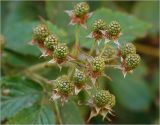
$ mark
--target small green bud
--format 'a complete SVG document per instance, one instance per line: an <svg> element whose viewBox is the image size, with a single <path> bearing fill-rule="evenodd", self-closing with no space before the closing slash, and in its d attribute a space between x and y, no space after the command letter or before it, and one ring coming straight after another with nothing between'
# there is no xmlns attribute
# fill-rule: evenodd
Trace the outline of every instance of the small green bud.
<svg viewBox="0 0 160 125"><path fill-rule="evenodd" d="M59 59L65 59L69 53L68 46L67 48L66 44L60 44L57 46L56 47L54 51L54 56Z"/></svg>
<svg viewBox="0 0 160 125"><path fill-rule="evenodd" d="M104 70L105 66L105 62L104 58L100 57L96 57L93 59L92 66L93 71L98 72L100 72Z"/></svg>
<svg viewBox="0 0 160 125"><path fill-rule="evenodd" d="M136 54L136 48L132 43L128 43L124 45L123 45L121 49L121 52L124 57L125 57L129 54Z"/></svg>
<svg viewBox="0 0 160 125"><path fill-rule="evenodd" d="M95 20L93 24L93 29L94 31L105 30L106 26L106 23L101 19L97 19L99 20Z"/></svg>
<svg viewBox="0 0 160 125"><path fill-rule="evenodd" d="M48 29L45 25L41 24L33 28L33 39L39 42L42 42L43 43L46 37L50 34Z"/></svg>
<svg viewBox="0 0 160 125"><path fill-rule="evenodd" d="M73 88L73 87L70 81L66 75L59 77L56 81L57 89L58 87L58 92L60 92L62 94L67 95L71 93Z"/></svg>
<svg viewBox="0 0 160 125"><path fill-rule="evenodd" d="M74 7L74 12L76 16L84 16L87 12L88 14L90 7L89 9L89 5L85 2L83 2L76 4Z"/></svg>
<svg viewBox="0 0 160 125"><path fill-rule="evenodd" d="M125 60L127 67L127 68L132 69L136 68L140 62L140 56L137 54L131 54L127 55L127 56Z"/></svg>
<svg viewBox="0 0 160 125"><path fill-rule="evenodd" d="M103 54L104 57L107 58L111 58L115 56L116 54L116 49L113 47L109 45L107 45L105 50Z"/></svg>
<svg viewBox="0 0 160 125"><path fill-rule="evenodd" d="M58 40L55 35L51 34L52 35L47 36L44 42L44 46L48 49L54 51L52 50L56 50L55 49L58 44Z"/></svg>
<svg viewBox="0 0 160 125"><path fill-rule="evenodd" d="M74 74L73 78L73 82L77 85L83 85L84 84L86 80L86 76L85 76L84 72L81 71L77 69Z"/></svg>
<svg viewBox="0 0 160 125"><path fill-rule="evenodd" d="M121 27L119 23L120 22L114 21L112 21L107 27L107 31L110 37L118 37L121 31Z"/></svg>
<svg viewBox="0 0 160 125"><path fill-rule="evenodd" d="M109 91L105 90L102 90L98 91L95 95L95 102L98 107L102 107L106 105L107 103L108 105L109 100L110 102L111 96L111 95Z"/></svg>

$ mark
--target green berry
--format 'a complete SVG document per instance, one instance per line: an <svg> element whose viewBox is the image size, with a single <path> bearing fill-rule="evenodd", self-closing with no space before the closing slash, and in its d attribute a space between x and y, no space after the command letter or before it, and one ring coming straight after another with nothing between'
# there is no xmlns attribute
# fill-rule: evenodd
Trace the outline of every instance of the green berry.
<svg viewBox="0 0 160 125"><path fill-rule="evenodd" d="M108 101L108 105L110 108L114 107L116 103L115 96L111 94L110 101Z"/></svg>
<svg viewBox="0 0 160 125"><path fill-rule="evenodd" d="M140 56L137 54L131 54L127 55L125 60L127 67L127 68L132 69L136 68L140 62Z"/></svg>
<svg viewBox="0 0 160 125"><path fill-rule="evenodd" d="M85 76L84 72L80 71L81 70L76 70L73 77L73 80L76 85L83 85L84 84L86 80L86 76Z"/></svg>
<svg viewBox="0 0 160 125"><path fill-rule="evenodd" d="M67 48L66 44L60 44L55 48L54 52L54 56L59 59L65 59L69 53L68 46Z"/></svg>
<svg viewBox="0 0 160 125"><path fill-rule="evenodd" d="M57 89L58 87L58 92L60 92L62 94L67 95L71 93L73 88L73 87L70 81L66 75L59 77L56 81Z"/></svg>
<svg viewBox="0 0 160 125"><path fill-rule="evenodd" d="M95 102L98 107L102 107L106 105L107 103L108 105L108 103L111 99L111 93L110 95L109 91L103 90L101 90L97 92L95 96Z"/></svg>
<svg viewBox="0 0 160 125"><path fill-rule="evenodd" d="M93 24L93 29L94 31L105 30L106 26L106 24L103 20L99 19L97 20L95 20Z"/></svg>
<svg viewBox="0 0 160 125"><path fill-rule="evenodd" d="M93 71L98 72L100 72L104 70L105 66L105 62L104 58L100 57L95 57L92 62L92 67Z"/></svg>
<svg viewBox="0 0 160 125"><path fill-rule="evenodd" d="M115 48L109 45L107 45L105 50L103 54L104 57L107 58L111 58L115 56L116 55L116 51Z"/></svg>
<svg viewBox="0 0 160 125"><path fill-rule="evenodd" d="M83 2L76 4L74 7L74 12L76 16L84 16L87 12L88 14L90 7L89 9L89 5L85 2Z"/></svg>
<svg viewBox="0 0 160 125"><path fill-rule="evenodd" d="M54 50L58 44L58 40L55 35L51 34L52 35L47 36L44 42L44 46L48 49L50 50Z"/></svg>
<svg viewBox="0 0 160 125"><path fill-rule="evenodd" d="M129 43L125 44L123 47L122 45L121 52L124 57L125 57L129 54L136 54L136 48L132 43Z"/></svg>
<svg viewBox="0 0 160 125"><path fill-rule="evenodd" d="M45 25L41 24L33 28L33 39L39 42L44 42L45 38L50 34L48 29Z"/></svg>
<svg viewBox="0 0 160 125"><path fill-rule="evenodd" d="M114 21L112 21L107 27L107 31L109 36L112 37L118 37L121 31L121 27L119 23L120 22Z"/></svg>

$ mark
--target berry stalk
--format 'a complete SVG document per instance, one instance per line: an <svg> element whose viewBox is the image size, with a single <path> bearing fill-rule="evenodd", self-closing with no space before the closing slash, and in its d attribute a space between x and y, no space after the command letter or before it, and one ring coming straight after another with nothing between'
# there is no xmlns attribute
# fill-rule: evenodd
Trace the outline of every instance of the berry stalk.
<svg viewBox="0 0 160 125"><path fill-rule="evenodd" d="M106 50L107 44L110 40L106 41L106 42L99 56L102 56L105 50Z"/></svg>
<svg viewBox="0 0 160 125"><path fill-rule="evenodd" d="M75 41L75 50L76 48L74 55L76 58L79 52L79 40L80 28L79 23L76 27Z"/></svg>
<svg viewBox="0 0 160 125"><path fill-rule="evenodd" d="M97 43L95 39L94 42L92 45L91 49L89 53L89 55L93 55L91 54L93 53L95 49L97 44L95 43Z"/></svg>

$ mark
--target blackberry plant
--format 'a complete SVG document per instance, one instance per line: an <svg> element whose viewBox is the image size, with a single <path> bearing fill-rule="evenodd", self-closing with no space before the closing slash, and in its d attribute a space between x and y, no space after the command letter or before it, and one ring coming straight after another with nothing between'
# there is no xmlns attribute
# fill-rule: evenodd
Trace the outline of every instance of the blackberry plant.
<svg viewBox="0 0 160 125"><path fill-rule="evenodd" d="M23 122L18 124L25 123L25 120L35 124L43 123L44 124L64 124L83 124L86 119L86 123L93 123L94 119L91 119L100 115L104 121L99 121L104 123L113 120L115 115L119 114L119 110L117 105L123 103L124 100L127 100L124 105L128 108L133 107L134 108L138 107L139 108L139 103L134 103L135 98L139 95L146 98L149 98L147 90L142 93L140 89L144 86L136 87L129 83L135 82L132 78L132 75L138 74L136 68L140 64L141 58L137 51L135 46L131 41L146 34L145 31L146 27L145 23L133 17L126 15L121 12L118 13L105 8L101 8L95 11L90 12L94 7L89 5L87 2L81 2L74 5L71 10L66 10L65 12L57 10L58 14L56 17L54 13L46 16L52 21L45 20L43 17L40 17L40 23L35 22L26 28L22 29L27 33L30 29L30 39L32 39L30 43L33 47L27 45L23 40L24 39L27 43L27 36L24 31L21 31L16 34L25 33L18 40L21 43L15 45L12 36L6 39L9 49L4 48L5 53L4 57L8 62L3 63L10 67L3 70L5 72L13 68L13 74L15 73L14 68L7 63L12 61L14 65L21 67L16 70L21 77L13 77L13 81L6 77L2 86L2 115L3 113L2 120L10 120L6 122L14 123L14 116ZM138 98L142 104L140 106L143 109L149 101L142 100ZM16 57L10 57L13 50ZM130 90L134 90L138 88L138 92L135 90L135 94ZM85 114L83 111L84 107L90 110L85 110ZM80 111L85 118L81 118ZM45 11L50 11L51 7ZM36 51L36 46L40 50ZM23 72L19 72L22 67ZM9 112L5 111L10 108ZM58 9L62 8L58 5ZM66 17L62 15L66 13ZM13 43L13 47L9 45ZM37 58L39 54L41 58ZM80 121L76 119L80 117ZM52 15L53 18L48 17ZM120 92L122 95L118 96ZM30 117L23 117L24 115ZM24 56L24 58L20 59L21 57ZM46 6L50 6L47 3ZM22 65L21 63L26 63Z"/></svg>
<svg viewBox="0 0 160 125"><path fill-rule="evenodd" d="M103 119L106 118L110 120L106 114L112 114L112 109L115 104L116 100L115 96L107 90L100 90L99 86L97 82L97 79L103 76L107 76L106 78L111 78L106 75L104 71L108 66L112 66L113 68L117 68L121 70L124 76L131 71L137 67L140 62L140 56L136 52L136 48L132 43L128 43L122 46L121 45L118 40L121 34L122 28L119 21L113 21L107 24L106 22L101 19L98 19L93 22L93 26L91 36L95 41L103 44L103 47L101 48L94 43L89 53L86 53L81 50L79 43L79 35L80 37L79 30L80 26L87 28L86 23L89 19L91 15L89 12L89 6L86 2L82 2L75 5L73 10L65 12L72 18L70 24L77 25L75 46L70 50L64 42L63 45L54 34L48 31L45 25L39 25L33 29L33 39L43 43L44 50L49 50L51 54L46 55L53 58L52 63L59 65L63 64L65 62L66 64L71 63L71 70L68 75L59 76L53 83L54 87L53 92L51 98L55 103L57 99L61 98L62 105L67 102L69 97L75 95L77 97L80 91L84 90L90 93L91 100L88 101L89 106L93 107L88 121L93 117L97 116L99 114L103 116ZM120 63L116 65L111 65L109 61L108 63L105 62L110 59L115 60ZM117 47L117 49L108 43L113 41ZM91 92L92 89L96 90L95 94ZM84 60L80 58L83 52ZM98 50L100 52L93 53L93 52ZM88 83L92 82L92 84Z"/></svg>

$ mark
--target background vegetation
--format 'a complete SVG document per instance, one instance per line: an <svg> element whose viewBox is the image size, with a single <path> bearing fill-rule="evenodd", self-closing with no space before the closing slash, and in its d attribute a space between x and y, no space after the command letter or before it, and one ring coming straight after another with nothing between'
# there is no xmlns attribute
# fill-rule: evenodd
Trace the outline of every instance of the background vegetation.
<svg viewBox="0 0 160 125"><path fill-rule="evenodd" d="M30 46L26 43L32 39L32 27L40 22L38 16L43 17L47 22L49 28L57 35L58 35L62 42L67 42L68 46L72 46L75 39L74 33L75 27L69 26L69 17L64 12L64 10L71 10L75 2L57 1L32 1L28 2L22 1L1 1L1 35L0 37L1 51L1 123L15 124L22 123L30 124L34 123L45 124L50 123L52 124L57 123L57 117L58 115L54 107L54 103L50 101L48 97L43 90L44 79L41 79L42 76L51 80L56 79L60 74L64 74L67 72L67 68L63 68L63 72L59 72L58 66L45 67L43 62L48 61L48 59L39 58L40 52L36 47ZM112 20L118 20L122 26L123 35L120 39L120 43L132 42L136 45L138 53L141 55L142 60L140 66L136 68L133 74L130 74L124 79L120 71L113 69L107 69L106 72L112 77L113 81L111 82L105 79L101 78L99 82L101 83L101 88L109 89L116 97L117 103L114 109L117 116L112 117L112 122L108 122L107 120L103 121L101 117L95 117L89 122L94 124L119 123L148 124L159 123L159 45L159 1L132 1L128 2L105 1L89 1L91 9L94 13L93 17L88 22L87 24L90 28L93 21L98 18L102 18L108 23ZM77 98L72 97L69 102L62 107L59 105L61 119L63 123L81 124L85 123L90 111L88 107L84 106L79 106L74 102ZM86 52L91 45L93 41L89 40L85 37L90 31L81 30L80 45ZM30 76L23 73L29 69L34 71ZM85 97L85 92L81 92L79 98ZM49 87L47 91L52 91ZM39 69L38 67L43 67Z"/></svg>

